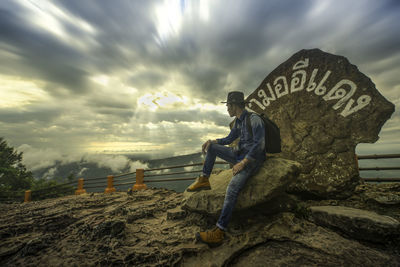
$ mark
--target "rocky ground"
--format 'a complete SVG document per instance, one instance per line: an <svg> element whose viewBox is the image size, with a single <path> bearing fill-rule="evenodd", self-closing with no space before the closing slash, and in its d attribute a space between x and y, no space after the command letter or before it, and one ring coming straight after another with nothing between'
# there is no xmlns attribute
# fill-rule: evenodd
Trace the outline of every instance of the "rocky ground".
<svg viewBox="0 0 400 267"><path fill-rule="evenodd" d="M297 208L292 211L269 215L260 213L247 215L235 214L223 244L215 249L194 240L194 235L197 231L213 227L215 219L204 215L182 211L180 208L184 201L183 194L163 189L150 189L132 192L118 192L110 194L95 193L17 204L0 204L0 266L232 266L374 266L400 266L400 248L398 234L390 235L379 241L357 240L347 233L335 228L318 225L310 214L310 206L328 205L353 207L373 211L400 220L400 201L397 201L400 191L400 185L387 187L383 186L362 185L357 188L355 195L347 200L299 201Z"/></svg>

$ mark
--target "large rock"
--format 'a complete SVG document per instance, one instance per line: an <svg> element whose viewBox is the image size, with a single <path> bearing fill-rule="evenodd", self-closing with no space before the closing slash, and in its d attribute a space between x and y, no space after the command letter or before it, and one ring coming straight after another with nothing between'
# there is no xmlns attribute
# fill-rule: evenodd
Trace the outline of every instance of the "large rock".
<svg viewBox="0 0 400 267"><path fill-rule="evenodd" d="M260 113L264 113L274 121L281 129L283 157L300 162L303 166L298 181L293 184L292 191L321 198L344 198L350 196L359 180L359 174L355 152L355 148L358 143L372 143L378 141L380 129L394 111L394 105L385 99L378 91L370 79L362 73L344 57L330 54L317 49L299 51L269 74L255 91L248 96L248 108Z"/></svg>
<svg viewBox="0 0 400 267"><path fill-rule="evenodd" d="M310 208L312 218L316 223L338 229L355 238L365 240L376 242L383 242L392 237L399 234L400 224L396 219L388 216L379 215L374 212L342 206L316 206Z"/></svg>
<svg viewBox="0 0 400 267"><path fill-rule="evenodd" d="M399 266L400 258L395 255L390 255L390 249L377 249L340 235L333 231L295 217L290 213L283 213L278 215L263 217L262 223L256 224L246 221L243 225L245 234L230 235L222 246L211 249L207 248L193 255L188 255L181 262L181 266Z"/></svg>
<svg viewBox="0 0 400 267"><path fill-rule="evenodd" d="M270 157L266 161L258 173L249 179L245 186L240 193L234 210L244 210L255 207L272 200L283 195L289 183L293 182L297 176L301 167L299 163L290 160L274 157ZM232 170L225 170L216 175L211 175L210 180L212 190L196 192L185 192L184 195L186 202L183 207L184 209L217 216L221 212L227 187L232 177ZM282 201L273 201L272 205L282 205ZM273 210L280 209L269 205L268 209ZM280 207L283 209L286 207Z"/></svg>

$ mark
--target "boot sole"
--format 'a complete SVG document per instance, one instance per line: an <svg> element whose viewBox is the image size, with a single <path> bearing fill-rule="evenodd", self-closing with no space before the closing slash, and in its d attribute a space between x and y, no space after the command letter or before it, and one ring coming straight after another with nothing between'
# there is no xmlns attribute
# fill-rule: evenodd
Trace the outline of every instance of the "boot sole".
<svg viewBox="0 0 400 267"><path fill-rule="evenodd" d="M223 242L219 243L208 243L202 240L200 236L200 233L196 233L195 238L196 236L196 240L202 243L206 244L210 247L212 248L220 246L222 243Z"/></svg>
<svg viewBox="0 0 400 267"><path fill-rule="evenodd" d="M205 190L211 190L211 187L199 187L201 188L194 189L190 190L192 189L188 189L185 191L192 192L193 192Z"/></svg>

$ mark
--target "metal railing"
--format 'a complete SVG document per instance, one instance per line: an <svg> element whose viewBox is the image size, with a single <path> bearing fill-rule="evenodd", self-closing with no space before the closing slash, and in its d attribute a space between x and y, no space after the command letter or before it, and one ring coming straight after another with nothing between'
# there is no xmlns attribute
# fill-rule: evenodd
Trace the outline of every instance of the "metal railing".
<svg viewBox="0 0 400 267"><path fill-rule="evenodd" d="M131 185L133 190L138 190L147 188L146 183L162 182L181 181L195 180L198 177L181 177L158 179L148 179L144 180L144 177L148 178L166 176L175 176L187 174L199 173L203 170L194 170L159 174L151 172L198 166L202 166L203 162L183 165L171 166L159 168L145 169L138 169L134 172L125 173L116 175L111 175L100 177L95 177L83 179L83 178L78 179L78 185L75 191L75 195L87 193L86 189L94 189L105 188L104 193L109 193L116 192L116 187ZM74 194L73 188L69 187L65 191L65 187L77 183L75 182L66 183L57 185L36 190L31 190L10 192L13 197L5 197L0 194L0 202L7 201L18 202L24 199L24 202L30 202L32 199L37 200L53 197L57 197L68 194ZM215 164L229 164L228 162L216 161ZM145 172L149 174L144 175Z"/></svg>
<svg viewBox="0 0 400 267"><path fill-rule="evenodd" d="M19 190L21 191L4 191L0 192L0 202L20 202L24 200L24 196L25 192L24 190Z"/></svg>
<svg viewBox="0 0 400 267"><path fill-rule="evenodd" d="M77 183L72 181L70 182L64 183L43 188L32 190L8 191L4 192L4 191L0 192L0 202L18 202L26 200L30 201L32 197L36 200L40 200L52 197L58 197L63 196L67 194L73 194L75 189L72 185Z"/></svg>
<svg viewBox="0 0 400 267"><path fill-rule="evenodd" d="M373 155L357 155L357 160L381 159L395 159L400 158L400 154L379 154L381 155L375 154L371 154ZM360 178L367 182L400 182L400 178L396 178L394 177L390 178L384 177L370 177L366 178ZM381 171L386 170L384 171L391 170L400 170L400 166L392 166L390 167L358 167L359 171Z"/></svg>
<svg viewBox="0 0 400 267"><path fill-rule="evenodd" d="M157 179L157 177L174 176L184 175L188 174L201 173L202 169L196 170L171 172L165 173L152 173L154 172L198 166L202 166L204 162L173 166L148 169L138 169L134 172L125 173L116 175L110 175L106 177L97 177L84 179L82 178L78 179L78 186L75 191L75 195L86 193L86 189L92 189L105 188L104 193L111 193L117 191L115 187L119 187L129 185L133 185L132 190L138 190L147 188L146 183L184 181L194 180L198 177L178 177ZM40 189L23 191L10 191L6 194L0 192L0 202L8 201L13 202L19 202L25 197L24 202L30 202L34 197L34 200L39 200L52 197L57 197L68 194L74 194L74 189L71 184L76 184L76 181L74 181ZM385 159L400 158L400 154L387 154L375 155L357 155L357 161L367 159ZM367 182L400 182L400 178L360 178ZM369 171L373 170L377 171L388 170L400 170L400 167L394 166L396 167L359 167L359 171ZM228 162L220 161L216 161L215 164L229 164ZM156 176L156 180L152 178ZM105 182L108 185L105 187Z"/></svg>
<svg viewBox="0 0 400 267"><path fill-rule="evenodd" d="M197 166L201 166L205 163L192 163L194 164L190 164L173 166L159 168L145 169L144 172L149 172L167 170L179 168L193 167ZM201 173L202 169L193 171L176 172L172 173L154 174L143 175L143 177L156 177L163 176L178 175L196 173ZM150 179L144 180L144 182L149 183L155 182L174 181L194 180L198 177L185 177L183 178L178 178L158 179ZM222 161L216 161L215 164L229 164L228 162Z"/></svg>
<svg viewBox="0 0 400 267"><path fill-rule="evenodd" d="M381 159L396 158L400 158L400 154L373 154L371 155L357 155L357 157L359 160L362 159Z"/></svg>

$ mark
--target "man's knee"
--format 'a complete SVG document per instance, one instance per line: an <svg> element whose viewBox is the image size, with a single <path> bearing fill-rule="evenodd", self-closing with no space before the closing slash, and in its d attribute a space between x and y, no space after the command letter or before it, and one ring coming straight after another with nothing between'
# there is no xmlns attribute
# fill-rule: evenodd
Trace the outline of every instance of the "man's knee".
<svg viewBox="0 0 400 267"><path fill-rule="evenodd" d="M218 144L212 143L211 143L208 148L208 151L206 152L215 152L215 149Z"/></svg>
<svg viewBox="0 0 400 267"><path fill-rule="evenodd" d="M213 150L214 150L215 146L215 144L211 143L209 147L208 146L208 151Z"/></svg>

